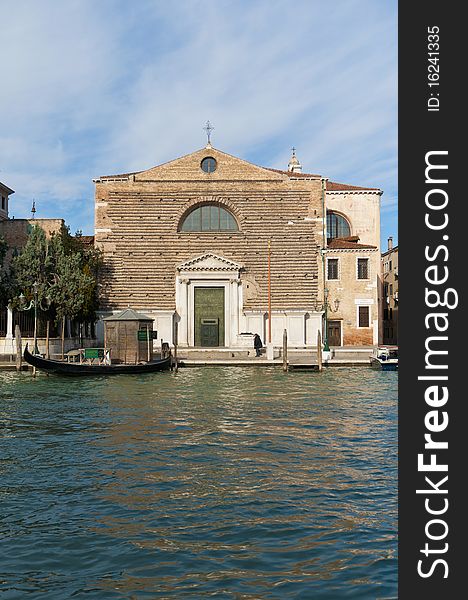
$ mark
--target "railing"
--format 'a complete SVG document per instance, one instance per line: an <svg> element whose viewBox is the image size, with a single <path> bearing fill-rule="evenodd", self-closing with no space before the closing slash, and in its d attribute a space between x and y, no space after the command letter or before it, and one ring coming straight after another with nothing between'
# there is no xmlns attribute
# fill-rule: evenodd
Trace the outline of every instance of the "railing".
<svg viewBox="0 0 468 600"><path fill-rule="evenodd" d="M13 311L13 324L12 331L13 337L15 332L15 326L18 325L23 338L30 338L34 337L34 308L27 311ZM72 320L70 330L70 337L95 338L95 323L79 323ZM37 318L37 338L47 338L47 317L42 311L38 311ZM5 337L7 333L7 308L0 308L0 337ZM61 324L57 325L52 318L49 322L49 338L56 338L61 337ZM68 328L65 328L65 337L68 337Z"/></svg>
<svg viewBox="0 0 468 600"><path fill-rule="evenodd" d="M28 311L13 311L13 333L14 333L16 325L19 325L22 337L28 337L30 338L34 336L34 310L32 309ZM38 311L37 324L37 338L45 338L47 335L47 319L42 313ZM52 319L49 323L49 337L59 337L58 329Z"/></svg>

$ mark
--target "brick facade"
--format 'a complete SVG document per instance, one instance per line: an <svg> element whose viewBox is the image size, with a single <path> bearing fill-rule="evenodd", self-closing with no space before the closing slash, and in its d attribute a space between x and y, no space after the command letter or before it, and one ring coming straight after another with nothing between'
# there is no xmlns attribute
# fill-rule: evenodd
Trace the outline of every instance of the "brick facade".
<svg viewBox="0 0 468 600"><path fill-rule="evenodd" d="M271 244L271 296L273 343L279 343L284 328L288 329L291 344L299 346L314 345L322 322L323 308L323 271L322 267L323 213L326 180L320 176L259 167L208 146L198 151L146 171L112 176L103 176L96 180L96 205L95 244L104 250L105 264L101 289L101 301L104 314L130 307L154 316L156 329L163 332L166 339L172 339L173 321L180 322L181 344L193 345L192 289L198 285L225 285L227 320L231 323L226 334L226 345L235 346L242 343L241 333L251 333L255 328L264 340L267 333L268 287L268 240ZM184 218L196 206L215 203L226 208L237 221L239 231L179 231ZM216 171L207 174L199 167L205 157L213 157L217 162ZM367 343L369 337L356 339L360 331L349 336L350 343Z"/></svg>

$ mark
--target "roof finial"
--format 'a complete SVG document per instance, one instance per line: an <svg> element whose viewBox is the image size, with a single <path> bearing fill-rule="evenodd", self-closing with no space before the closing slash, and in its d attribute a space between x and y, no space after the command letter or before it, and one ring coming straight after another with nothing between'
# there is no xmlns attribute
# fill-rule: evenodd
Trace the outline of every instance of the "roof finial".
<svg viewBox="0 0 468 600"><path fill-rule="evenodd" d="M302 171L302 166L299 161L296 155L296 148L292 146L291 151L292 149L292 155L289 162L288 167L288 171L290 172L297 173L301 173Z"/></svg>
<svg viewBox="0 0 468 600"><path fill-rule="evenodd" d="M203 129L206 131L207 137L207 146L211 146L211 131L215 130L214 129L214 128L210 123L209 119L206 123L206 125Z"/></svg>
<svg viewBox="0 0 468 600"><path fill-rule="evenodd" d="M35 201L33 198L32 209L31 207L32 219L36 218L35 217L36 210L35 205Z"/></svg>

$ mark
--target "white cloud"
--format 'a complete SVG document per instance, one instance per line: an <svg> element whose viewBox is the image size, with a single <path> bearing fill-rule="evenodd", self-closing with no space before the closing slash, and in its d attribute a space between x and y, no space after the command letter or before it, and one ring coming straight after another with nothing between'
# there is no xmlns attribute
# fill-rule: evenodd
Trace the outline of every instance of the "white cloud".
<svg viewBox="0 0 468 600"><path fill-rule="evenodd" d="M48 216L68 216L73 228L92 233L92 176L144 169L204 146L203 125L208 118L214 123L214 146L265 166L286 168L290 146L295 145L305 170L324 174L333 180L384 188L389 197L396 198L396 3L376 3L369 0L331 2L299 0L291 5L281 1L231 2L181 1L171 4L150 0L136 2L75 0L66 3L17 1L2 18L5 34L0 62L4 94L0 94L0 179L18 191L12 203L28 214L33 196L47 205ZM394 220L394 202L385 206Z"/></svg>

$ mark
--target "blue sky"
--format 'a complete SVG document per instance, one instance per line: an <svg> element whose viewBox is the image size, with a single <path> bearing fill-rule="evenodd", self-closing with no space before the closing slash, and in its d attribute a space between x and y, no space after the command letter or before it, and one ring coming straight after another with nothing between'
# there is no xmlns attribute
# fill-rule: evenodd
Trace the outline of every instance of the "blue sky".
<svg viewBox="0 0 468 600"><path fill-rule="evenodd" d="M262 166L284 169L288 163L291 146L295 146L304 171L321 174L335 181L383 189L381 234L383 249L390 234L397 241L397 0L248 0L178 0L171 3L160 0L66 0L18 0L14 3L1 0L2 44L0 55L0 180L16 191L11 200L10 216L28 218L34 197L38 217L64 217L73 234L79 228L86 234L93 234L94 190L92 179L101 175L145 169L203 147L207 140L203 127L208 118L214 125L213 146Z"/></svg>

